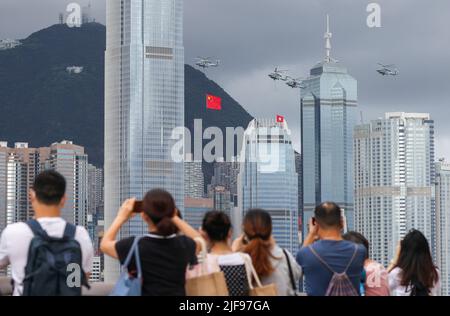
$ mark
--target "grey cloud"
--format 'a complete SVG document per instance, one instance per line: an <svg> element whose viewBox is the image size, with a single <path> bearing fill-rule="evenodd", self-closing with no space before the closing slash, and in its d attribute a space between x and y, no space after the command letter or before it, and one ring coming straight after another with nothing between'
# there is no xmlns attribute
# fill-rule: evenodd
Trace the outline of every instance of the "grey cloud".
<svg viewBox="0 0 450 316"><path fill-rule="evenodd" d="M343 63L359 83L359 104L366 120L382 116L385 111L403 111L430 112L436 122L437 152L450 158L450 128L448 110L450 103L450 60L450 30L448 26L448 13L450 9L450 0L425 1L421 0L212 0L185 0L185 36L186 62L192 64L195 57L199 55L215 56L221 59L223 64L219 69L208 71L207 75L220 84L254 116L272 116L280 112L285 114L299 149L299 92L278 83L274 84L266 75L274 66L282 66L290 69L293 75L305 76L313 65L323 58L325 15L330 13L333 36L332 43L332 55ZM56 22L58 15L70 1L62 0L2 0L0 7L0 38L7 37L20 38ZM382 29L369 29L366 25L366 5L372 2L380 3L382 10ZM377 62L396 63L401 71L397 78L383 78L376 73ZM105 23L105 0L92 0L93 13L98 21ZM86 5L89 0L78 0L79 4Z"/></svg>

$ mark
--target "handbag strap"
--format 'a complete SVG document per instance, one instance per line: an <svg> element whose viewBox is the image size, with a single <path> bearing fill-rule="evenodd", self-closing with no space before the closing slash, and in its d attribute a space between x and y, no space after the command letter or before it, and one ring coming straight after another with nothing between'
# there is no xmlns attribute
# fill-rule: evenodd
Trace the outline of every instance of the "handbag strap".
<svg viewBox="0 0 450 316"><path fill-rule="evenodd" d="M136 263L137 273L138 271L138 277L141 278L142 276L142 271L140 259L139 249L138 244L140 240L143 237L135 237L135 238L127 256L122 267L123 270L127 269L131 261L132 256L134 255Z"/></svg>
<svg viewBox="0 0 450 316"><path fill-rule="evenodd" d="M297 288L297 287L295 283L293 272L291 264L290 259L286 250L284 249L282 249L287 262L287 264L289 272L290 282L291 280L291 285L294 291L294 292L296 296Z"/></svg>
<svg viewBox="0 0 450 316"><path fill-rule="evenodd" d="M208 269L207 266L208 265L207 258L207 248L205 240L201 237L195 237L194 240L195 241L200 243L201 247L200 254L199 252L198 258L200 259L199 262L199 263L201 267L201 271L202 275L206 274Z"/></svg>
<svg viewBox="0 0 450 316"><path fill-rule="evenodd" d="M245 264L245 267L250 269L252 275L255 280L257 287L262 287L262 284L257 274L252 262L248 260L249 258L243 254L241 253L239 253ZM253 283L251 279L251 277L248 281L249 285L249 287L252 291L254 288Z"/></svg>

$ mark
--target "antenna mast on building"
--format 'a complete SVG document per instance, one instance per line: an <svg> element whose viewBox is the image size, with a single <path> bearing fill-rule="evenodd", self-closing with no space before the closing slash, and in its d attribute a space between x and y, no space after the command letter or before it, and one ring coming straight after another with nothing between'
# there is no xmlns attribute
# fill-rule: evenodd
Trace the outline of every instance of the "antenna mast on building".
<svg viewBox="0 0 450 316"><path fill-rule="evenodd" d="M325 40L326 40L325 45L326 53L325 62L329 62L328 63L332 61L331 54L331 42L332 34L330 31L329 15L327 13L327 30L324 36Z"/></svg>

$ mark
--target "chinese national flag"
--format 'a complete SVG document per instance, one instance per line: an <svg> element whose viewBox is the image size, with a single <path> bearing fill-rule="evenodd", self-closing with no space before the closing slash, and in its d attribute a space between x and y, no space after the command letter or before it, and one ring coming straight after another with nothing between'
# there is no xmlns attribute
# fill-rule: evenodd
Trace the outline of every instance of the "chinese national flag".
<svg viewBox="0 0 450 316"><path fill-rule="evenodd" d="M207 109L217 110L221 110L221 98L213 95L207 94L206 99L206 105Z"/></svg>
<svg viewBox="0 0 450 316"><path fill-rule="evenodd" d="M284 121L284 116L278 115L276 117L276 122L279 123L283 123Z"/></svg>

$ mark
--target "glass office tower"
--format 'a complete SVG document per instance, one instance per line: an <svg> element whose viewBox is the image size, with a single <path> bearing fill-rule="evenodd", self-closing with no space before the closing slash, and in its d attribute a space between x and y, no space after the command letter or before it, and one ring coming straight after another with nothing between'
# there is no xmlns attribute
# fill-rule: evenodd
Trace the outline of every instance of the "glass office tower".
<svg viewBox="0 0 450 316"><path fill-rule="evenodd" d="M171 158L171 147L176 140L171 140L172 130L178 126L184 126L184 59L183 36L183 0L107 0L107 31L105 61L105 221L108 228L123 200L130 197L142 198L143 194L150 189L160 187L164 188L174 195L178 207L183 211L184 197L184 176L183 163L175 163ZM138 216L122 228L119 238L145 233L146 227ZM112 281L118 277L118 266L115 260L107 259L105 263L105 282Z"/></svg>
<svg viewBox="0 0 450 316"><path fill-rule="evenodd" d="M280 247L285 248L295 254L299 247L298 220L298 175L295 168L295 156L291 138L291 134L286 122L280 123L270 119L253 119L244 134L243 145L239 159L241 163L239 172L237 189L238 197L239 218L233 218L233 223L241 223L242 218L249 209L256 208L261 208L269 212L272 218L273 234ZM234 229L240 229L240 224Z"/></svg>
<svg viewBox="0 0 450 316"><path fill-rule="evenodd" d="M337 203L344 209L348 229L353 229L353 151L352 147L353 135L353 129L356 123L357 111L357 81L347 73L347 69L338 62L330 57L331 46L330 41L332 35L329 31L329 23L327 23L327 30L325 34L326 44L326 56L324 60L312 68L309 77L302 83L306 86L301 92L301 130L303 193L303 222L304 231L316 205L326 201L333 201Z"/></svg>

